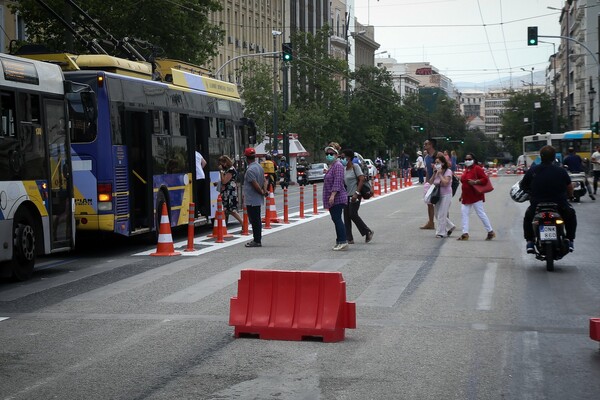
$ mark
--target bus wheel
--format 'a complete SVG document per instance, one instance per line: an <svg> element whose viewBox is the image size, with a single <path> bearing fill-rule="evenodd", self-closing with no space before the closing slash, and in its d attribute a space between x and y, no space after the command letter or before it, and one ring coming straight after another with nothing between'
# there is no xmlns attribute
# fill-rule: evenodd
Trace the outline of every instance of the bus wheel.
<svg viewBox="0 0 600 400"><path fill-rule="evenodd" d="M14 280L23 281L30 279L32 275L34 267L36 251L35 244L35 234L33 220L27 211L18 213L13 223L13 247L12 276Z"/></svg>

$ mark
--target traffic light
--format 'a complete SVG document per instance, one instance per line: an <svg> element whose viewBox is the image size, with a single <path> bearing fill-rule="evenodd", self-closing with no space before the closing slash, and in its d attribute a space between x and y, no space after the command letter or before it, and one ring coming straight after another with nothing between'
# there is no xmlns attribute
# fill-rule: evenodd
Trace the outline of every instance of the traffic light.
<svg viewBox="0 0 600 400"><path fill-rule="evenodd" d="M293 59L292 43L288 42L286 43L282 43L282 57L283 61L292 61Z"/></svg>
<svg viewBox="0 0 600 400"><path fill-rule="evenodd" d="M591 126L592 133L596 134L600 132L599 127L599 122L595 121L597 122L593 122L592 127Z"/></svg>
<svg viewBox="0 0 600 400"><path fill-rule="evenodd" d="M533 27L529 27L527 28L528 36L528 46L537 46L538 44L538 28L539 27L535 26Z"/></svg>
<svg viewBox="0 0 600 400"><path fill-rule="evenodd" d="M419 126L419 132L424 132L425 128L423 126Z"/></svg>

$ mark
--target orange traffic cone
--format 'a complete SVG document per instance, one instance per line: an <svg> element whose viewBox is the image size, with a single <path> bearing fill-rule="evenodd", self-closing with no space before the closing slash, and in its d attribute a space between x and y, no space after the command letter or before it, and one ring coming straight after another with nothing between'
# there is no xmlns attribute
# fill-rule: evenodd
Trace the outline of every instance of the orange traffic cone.
<svg viewBox="0 0 600 400"><path fill-rule="evenodd" d="M269 203L266 209L265 216L263 222L266 222L268 217L270 223L280 223L280 221L277 215L274 193L271 191L269 194Z"/></svg>
<svg viewBox="0 0 600 400"><path fill-rule="evenodd" d="M215 214L215 221L212 234L207 235L207 237L212 238L217 238L216 243L223 243L223 238L233 237L234 235L228 234L226 226L225 215L223 210L222 201L221 195L219 195L217 199L217 210Z"/></svg>
<svg viewBox="0 0 600 400"><path fill-rule="evenodd" d="M247 212L247 208L244 204L243 209L243 218L242 229L240 233L241 235L248 236L249 234L249 221Z"/></svg>
<svg viewBox="0 0 600 400"><path fill-rule="evenodd" d="M156 252L149 255L154 256L174 256L182 254L176 251L175 253L173 240L172 238L170 224L167 209L166 203L163 203L159 228L159 232L158 239L157 248Z"/></svg>

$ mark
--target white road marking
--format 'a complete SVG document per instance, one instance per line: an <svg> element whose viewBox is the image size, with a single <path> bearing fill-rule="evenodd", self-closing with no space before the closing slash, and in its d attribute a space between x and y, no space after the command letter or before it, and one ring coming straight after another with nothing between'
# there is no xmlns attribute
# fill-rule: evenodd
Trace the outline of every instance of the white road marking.
<svg viewBox="0 0 600 400"><path fill-rule="evenodd" d="M174 293L158 301L160 302L173 303L194 303L232 284L238 280L240 276L240 271L251 268L256 269L262 269L279 261L278 259L251 259L222 272L201 281L196 284Z"/></svg>
<svg viewBox="0 0 600 400"><path fill-rule="evenodd" d="M380 307L393 307L401 295L422 265L422 261L409 260L411 261L395 262L387 266L381 274L375 279L371 283L355 301L357 305L361 306Z"/></svg>
<svg viewBox="0 0 600 400"><path fill-rule="evenodd" d="M0 322L5 320L9 319L9 317L0 317Z"/></svg>
<svg viewBox="0 0 600 400"><path fill-rule="evenodd" d="M543 371L540 364L539 355L539 345L538 332L534 331L528 331L523 334L523 351L522 356L524 377L523 378L524 387L521 393L523 399L539 399L543 398L544 389L543 380L544 382Z"/></svg>
<svg viewBox="0 0 600 400"><path fill-rule="evenodd" d="M495 282L498 263L488 263L485 271L482 285L477 304L477 310L490 311L492 304L492 299L494 292Z"/></svg>

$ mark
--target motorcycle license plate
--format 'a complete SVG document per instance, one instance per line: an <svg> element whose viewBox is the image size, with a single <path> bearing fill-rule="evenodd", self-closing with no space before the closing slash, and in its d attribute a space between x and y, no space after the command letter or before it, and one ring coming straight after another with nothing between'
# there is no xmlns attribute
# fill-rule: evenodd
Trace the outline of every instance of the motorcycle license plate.
<svg viewBox="0 0 600 400"><path fill-rule="evenodd" d="M556 226L540 226L540 240L543 241L552 240L556 240L557 238L557 233Z"/></svg>

